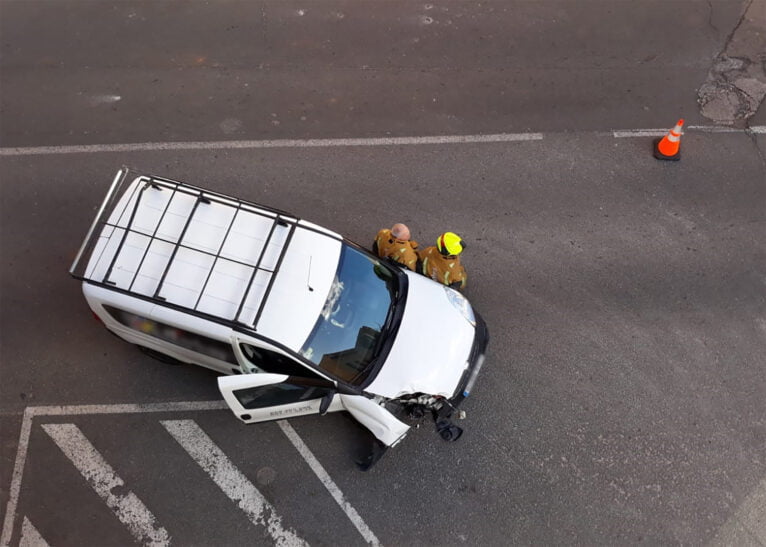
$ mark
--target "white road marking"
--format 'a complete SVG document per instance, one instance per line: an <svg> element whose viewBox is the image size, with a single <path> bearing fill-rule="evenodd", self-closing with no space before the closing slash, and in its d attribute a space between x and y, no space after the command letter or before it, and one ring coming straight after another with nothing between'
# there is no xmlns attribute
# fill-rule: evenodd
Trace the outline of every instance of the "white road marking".
<svg viewBox="0 0 766 547"><path fill-rule="evenodd" d="M5 547L9 547L13 529L21 484L28 448L32 419L34 412L33 407L27 407L24 412L19 439L15 463L9 493L9 498L4 519L2 534L0 537L0 546Z"/></svg>
<svg viewBox="0 0 766 547"><path fill-rule="evenodd" d="M0 156L16 156L85 153L190 150L293 148L332 147L416 145L439 144L489 143L531 141L544 139L542 133L513 133L509 134L432 136L414 137L313 139L246 140L238 141L160 142L113 144L28 147L8 147L0 148Z"/></svg>
<svg viewBox="0 0 766 547"><path fill-rule="evenodd" d="M25 515L23 520L21 536L19 544L19 547L49 547L49 544L44 539L35 527L31 523Z"/></svg>
<svg viewBox="0 0 766 547"><path fill-rule="evenodd" d="M710 547L748 545L759 545L766 546L766 477L760 483L748 496L735 513L720 529L710 544Z"/></svg>
<svg viewBox="0 0 766 547"><path fill-rule="evenodd" d="M669 131L669 129L636 129L634 130L617 130L613 131L613 136L616 138L645 137L655 137L662 136L666 135Z"/></svg>
<svg viewBox="0 0 766 547"><path fill-rule="evenodd" d="M170 544L170 537L167 531L157 523L156 518L136 495L131 491L124 493L113 491L125 486L124 482L83 434L75 424L42 424L43 428L80 472L86 480L122 523L126 525L136 540L144 544L154 546L165 546Z"/></svg>
<svg viewBox="0 0 766 547"><path fill-rule="evenodd" d="M319 479L367 542L369 544L375 546L379 546L380 542L356 511L346 500L343 494L320 463L306 445L287 421L281 420L277 423L288 438L303 457Z"/></svg>
<svg viewBox="0 0 766 547"><path fill-rule="evenodd" d="M611 133L616 138L649 137L661 137L667 135L673 126L663 129L643 129L621 130L616 130ZM709 126L689 125L684 128L684 131L700 132L705 133L744 133L743 129L721 126Z"/></svg>
<svg viewBox="0 0 766 547"><path fill-rule="evenodd" d="M27 407L24 411L9 495L0 542L0 546L8 547L11 540L27 453L32 420L36 416L102 414L135 413L214 410L228 408L224 401L191 401L180 402L145 404L87 405L59 406L43 406Z"/></svg>
<svg viewBox="0 0 766 547"><path fill-rule="evenodd" d="M118 95L91 95L88 100L91 106L97 106L103 104L107 104L114 103L120 101L122 97Z"/></svg>
<svg viewBox="0 0 766 547"><path fill-rule="evenodd" d="M227 457L202 429L193 420L167 420L160 422L175 439L212 479L227 496L238 505L255 525L265 526L277 545L284 546L309 545L291 530L285 530L278 515L273 507L247 478Z"/></svg>
<svg viewBox="0 0 766 547"><path fill-rule="evenodd" d="M47 406L28 407L24 410L16 456L2 532L0 536L0 547L8 547L12 537L21 486L28 449L32 421L35 416L51 416L101 414L141 413L164 412L183 412L228 409L224 401L196 401L161 403L136 404L94 405Z"/></svg>
<svg viewBox="0 0 766 547"><path fill-rule="evenodd" d="M2 533L0 537L0 547L8 547L12 536L24 470L33 418L37 416L52 416L172 412L184 412L229 409L224 401L197 401L139 404L86 405L43 406L27 407L24 411L16 457ZM378 539L346 500L343 494L305 444L287 422L279 422L281 428L301 454L314 472L368 543L380 546Z"/></svg>
<svg viewBox="0 0 766 547"><path fill-rule="evenodd" d="M25 147L0 147L0 156L14 156L122 152L210 150L233 149L302 148L329 147L425 145L432 144L457 144L519 142L544 140L544 134L538 132L428 136L412 137L354 138L252 140L225 141L155 142ZM669 128L617 130L609 131L616 138L645 137L660 137L669 133ZM686 126L687 130L710 133L730 133L742 132L746 130L722 126L693 126ZM754 126L747 130L757 134L766 133L766 126Z"/></svg>
<svg viewBox="0 0 766 547"><path fill-rule="evenodd" d="M198 401L137 404L93 405L38 406L27 408L31 416L50 416L108 414L139 413L190 411L222 410L229 409L225 402L216 400L217 401Z"/></svg>
<svg viewBox="0 0 766 547"><path fill-rule="evenodd" d="M710 133L743 133L744 129L737 128L724 126L701 126L691 125L686 128L687 129L694 131Z"/></svg>

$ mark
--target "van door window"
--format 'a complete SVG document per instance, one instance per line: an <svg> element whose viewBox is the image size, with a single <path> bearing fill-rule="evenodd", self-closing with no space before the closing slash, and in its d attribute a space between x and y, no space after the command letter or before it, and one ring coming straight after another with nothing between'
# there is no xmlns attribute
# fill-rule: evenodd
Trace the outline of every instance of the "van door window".
<svg viewBox="0 0 766 547"><path fill-rule="evenodd" d="M319 378L320 376L315 374L307 367L280 353L246 343L241 343L240 346L245 357L254 365L265 372L279 374L284 374L292 376L307 377L314 377Z"/></svg>
<svg viewBox="0 0 766 547"><path fill-rule="evenodd" d="M299 385L288 383L282 383L235 390L233 393L244 409L254 409L301 402L318 399L323 397L333 390L330 388L311 385Z"/></svg>
<svg viewBox="0 0 766 547"><path fill-rule="evenodd" d="M230 344L213 339L147 318L107 305L103 305L104 310L108 312L115 320L132 329L182 347L214 358L223 361L237 365L238 363Z"/></svg>

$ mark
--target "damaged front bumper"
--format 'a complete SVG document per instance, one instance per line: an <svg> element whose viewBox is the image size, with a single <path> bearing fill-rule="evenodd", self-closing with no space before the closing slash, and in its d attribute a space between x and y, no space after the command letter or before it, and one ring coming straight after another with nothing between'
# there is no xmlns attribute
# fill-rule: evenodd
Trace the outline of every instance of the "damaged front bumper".
<svg viewBox="0 0 766 547"><path fill-rule="evenodd" d="M449 399L449 403L452 408L456 408L471 392L484 362L489 341L489 333L485 322L479 314L474 311L476 323L476 328L474 340L468 360L468 365L462 376L454 395Z"/></svg>

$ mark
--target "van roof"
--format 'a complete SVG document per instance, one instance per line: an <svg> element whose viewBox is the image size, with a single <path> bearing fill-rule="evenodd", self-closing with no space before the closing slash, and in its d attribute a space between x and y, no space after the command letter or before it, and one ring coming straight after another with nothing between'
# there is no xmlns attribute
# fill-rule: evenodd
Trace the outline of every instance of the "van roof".
<svg viewBox="0 0 766 547"><path fill-rule="evenodd" d="M285 308L296 306L316 308L309 330L322 307L334 274L340 249L340 236L281 211L168 179L122 169L118 174L71 270L72 275L83 280L223 321L257 330L265 308L275 321L266 320L263 325L272 336L290 333L274 324L284 321ZM295 340L280 340L289 347L301 344L308 333L301 327ZM292 293L301 292L289 282L301 277L306 280L304 298ZM280 302L267 304L275 281ZM291 269L277 283L278 271L284 266ZM316 259L310 249L318 246L324 259ZM284 302L287 297L301 302Z"/></svg>

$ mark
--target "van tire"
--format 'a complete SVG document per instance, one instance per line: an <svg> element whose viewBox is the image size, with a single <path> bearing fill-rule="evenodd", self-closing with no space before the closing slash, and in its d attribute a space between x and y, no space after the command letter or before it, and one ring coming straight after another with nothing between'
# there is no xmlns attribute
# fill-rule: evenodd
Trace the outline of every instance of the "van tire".
<svg viewBox="0 0 766 547"><path fill-rule="evenodd" d="M160 352L144 346L138 346L140 351L146 355L166 364L173 365L183 365L183 362L168 355L164 354Z"/></svg>

